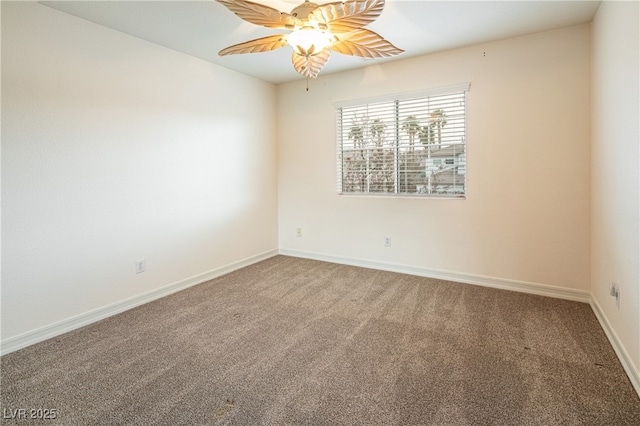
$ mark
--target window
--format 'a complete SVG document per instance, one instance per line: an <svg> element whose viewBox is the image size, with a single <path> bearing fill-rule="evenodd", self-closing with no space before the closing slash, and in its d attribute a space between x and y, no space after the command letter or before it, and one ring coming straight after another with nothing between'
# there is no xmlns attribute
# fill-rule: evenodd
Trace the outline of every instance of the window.
<svg viewBox="0 0 640 426"><path fill-rule="evenodd" d="M470 86L467 84L428 92L401 95L384 99L374 99L337 104L337 142L338 192L343 194L398 195L457 198L465 198L466 153L465 130L465 93Z"/></svg>

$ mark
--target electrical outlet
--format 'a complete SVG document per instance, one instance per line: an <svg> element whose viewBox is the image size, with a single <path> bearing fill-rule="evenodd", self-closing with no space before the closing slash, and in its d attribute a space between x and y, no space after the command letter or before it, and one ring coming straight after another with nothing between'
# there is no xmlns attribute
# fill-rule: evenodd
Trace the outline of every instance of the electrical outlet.
<svg viewBox="0 0 640 426"><path fill-rule="evenodd" d="M298 237L302 237L302 232L301 228L297 228L296 231L296 236Z"/></svg>
<svg viewBox="0 0 640 426"><path fill-rule="evenodd" d="M385 236L384 239L384 246L387 247L391 247L391 238L389 236Z"/></svg>
<svg viewBox="0 0 640 426"><path fill-rule="evenodd" d="M135 265L135 270L136 274L139 274L145 272L146 265L145 264L145 259L139 259L141 260L136 260Z"/></svg>

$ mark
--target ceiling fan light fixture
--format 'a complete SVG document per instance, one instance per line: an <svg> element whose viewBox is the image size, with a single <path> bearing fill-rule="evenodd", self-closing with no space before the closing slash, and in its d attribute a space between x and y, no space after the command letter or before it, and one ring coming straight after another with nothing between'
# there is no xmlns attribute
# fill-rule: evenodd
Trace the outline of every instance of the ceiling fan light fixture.
<svg viewBox="0 0 640 426"><path fill-rule="evenodd" d="M276 34L236 44L223 49L219 52L220 56L235 54L255 53L271 51L289 45L293 48L292 61L295 71L308 78L315 78L329 59L332 51L342 54L370 58L384 58L400 54L404 51L396 47L378 34L363 27L376 20L383 11L385 0L353 0L339 1L319 5L307 0L292 10L289 14L264 5L247 0L217 0L240 18L248 22L268 28L293 31L288 34Z"/></svg>
<svg viewBox="0 0 640 426"><path fill-rule="evenodd" d="M336 37L327 31L320 30L311 26L304 26L306 27L298 28L286 36L286 41L293 49L297 53L303 56L311 56L316 55L321 51L335 42Z"/></svg>

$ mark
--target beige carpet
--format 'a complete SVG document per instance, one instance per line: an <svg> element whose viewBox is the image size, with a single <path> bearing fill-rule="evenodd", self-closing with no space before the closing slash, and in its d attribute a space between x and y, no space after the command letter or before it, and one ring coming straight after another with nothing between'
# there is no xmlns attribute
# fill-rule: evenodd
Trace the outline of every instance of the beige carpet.
<svg viewBox="0 0 640 426"><path fill-rule="evenodd" d="M94 424L151 425L244 424L439 425L640 425L640 402L588 304L295 258L279 256L53 339L4 356L1 360L1 399L4 424L29 422L5 418L21 409L55 409L57 419L37 424L90 425Z"/></svg>

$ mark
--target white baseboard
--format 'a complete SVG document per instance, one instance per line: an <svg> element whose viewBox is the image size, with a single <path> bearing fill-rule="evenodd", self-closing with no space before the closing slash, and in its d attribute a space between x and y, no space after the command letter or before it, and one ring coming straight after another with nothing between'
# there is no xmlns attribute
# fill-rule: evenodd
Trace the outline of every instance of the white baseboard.
<svg viewBox="0 0 640 426"><path fill-rule="evenodd" d="M590 304L596 316L623 367L631 383L640 398L640 372L635 368L631 358L612 327L611 326L606 316L595 298L591 298Z"/></svg>
<svg viewBox="0 0 640 426"><path fill-rule="evenodd" d="M456 282L515 291L587 303L591 301L590 293L586 291L515 280L433 269L408 265L376 261L317 253L285 249L280 249L279 253L283 255L305 258L367 268L401 273Z"/></svg>
<svg viewBox="0 0 640 426"><path fill-rule="evenodd" d="M72 317L4 340L0 343L1 349L0 354L4 355L84 326L174 293L221 276L277 255L278 251L274 249L208 271L167 285L157 289Z"/></svg>

